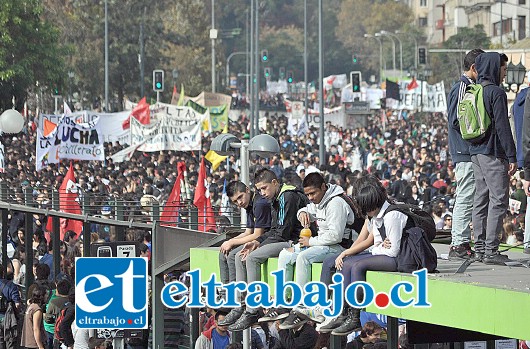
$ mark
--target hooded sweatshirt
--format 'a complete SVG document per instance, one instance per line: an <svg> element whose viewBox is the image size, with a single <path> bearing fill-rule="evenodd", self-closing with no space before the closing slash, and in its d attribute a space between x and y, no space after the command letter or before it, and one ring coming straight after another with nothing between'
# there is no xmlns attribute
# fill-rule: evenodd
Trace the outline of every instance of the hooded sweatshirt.
<svg viewBox="0 0 530 349"><path fill-rule="evenodd" d="M339 186L334 184L329 184L325 193L320 203L316 204L311 202L306 207L298 210L297 217L303 212L309 214L311 223L316 221L318 228L318 235L309 238L309 246L326 246L340 244L343 239L350 236L351 230L345 226L348 224L353 224L355 217L354 213L346 201L340 197L345 191Z"/></svg>
<svg viewBox="0 0 530 349"><path fill-rule="evenodd" d="M516 151L518 168L523 168L524 157L523 144L524 138L523 133L524 135L524 117L525 103L529 88L525 88L518 93L514 102L512 109L513 119L515 131L515 135Z"/></svg>
<svg viewBox="0 0 530 349"><path fill-rule="evenodd" d="M212 331L214 331L216 327L217 326L212 326L211 328L203 332L202 333L197 340L195 344L195 349L212 349L214 348L214 344L212 340ZM229 334L227 331L227 335L229 338Z"/></svg>
<svg viewBox="0 0 530 349"><path fill-rule="evenodd" d="M452 86L451 90L448 96L448 130L449 150L452 160L455 164L461 162L470 162L471 160L469 149L469 143L464 140L461 136L457 113L458 109L458 105L463 98L467 85L475 83L464 74L460 77L460 81Z"/></svg>
<svg viewBox="0 0 530 349"><path fill-rule="evenodd" d="M478 56L475 61L475 65L478 75L478 83L488 82L493 83L484 87L483 97L486 110L493 121L483 142L478 144L470 144L470 154L475 155L479 154L495 156L497 158L507 160L511 163L516 163L516 153L515 146L508 117L507 96L503 89L499 87L500 83L500 71L501 67L500 54L496 52L487 52Z"/></svg>
<svg viewBox="0 0 530 349"><path fill-rule="evenodd" d="M291 241L297 243L302 226L297 217L298 210L307 205L309 201L305 194L291 185L283 184L276 197L271 204L271 229L256 239L262 246L270 243L285 242Z"/></svg>

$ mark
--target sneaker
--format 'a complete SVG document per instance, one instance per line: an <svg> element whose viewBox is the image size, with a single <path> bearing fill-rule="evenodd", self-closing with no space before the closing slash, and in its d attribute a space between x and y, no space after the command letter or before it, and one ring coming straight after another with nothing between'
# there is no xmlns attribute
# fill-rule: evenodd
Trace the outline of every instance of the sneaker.
<svg viewBox="0 0 530 349"><path fill-rule="evenodd" d="M267 322L285 319L289 316L290 310L285 308L271 308L263 317L259 318L258 322L260 323L263 322Z"/></svg>
<svg viewBox="0 0 530 349"><path fill-rule="evenodd" d="M306 307L301 306L297 307L293 310L296 314L300 316L308 319L320 324L321 323L323 323L326 319L322 312L321 308L317 306L312 308L310 308Z"/></svg>
<svg viewBox="0 0 530 349"><path fill-rule="evenodd" d="M233 324L240 318L244 311L244 307L238 307L240 308L235 308L230 311L225 317L224 319L218 322L219 327L220 326L229 326Z"/></svg>
<svg viewBox="0 0 530 349"><path fill-rule="evenodd" d="M247 311L244 311L239 319L233 324L227 328L231 331L242 331L246 329L251 327L253 324L257 322L258 318L258 314L256 313L251 313Z"/></svg>
<svg viewBox="0 0 530 349"><path fill-rule="evenodd" d="M478 252L475 251L473 258L473 261L476 262L483 262L484 257L484 253Z"/></svg>
<svg viewBox="0 0 530 349"><path fill-rule="evenodd" d="M473 257L474 253L471 248L469 244L470 243L466 243L459 245L450 247L450 250L448 255L450 260L453 259L469 259Z"/></svg>
<svg viewBox="0 0 530 349"><path fill-rule="evenodd" d="M341 315L335 318L329 318L317 328L317 331L321 333L327 333L331 332L343 324L347 317L346 315Z"/></svg>
<svg viewBox="0 0 530 349"><path fill-rule="evenodd" d="M487 254L484 256L483 261L484 264L493 265L506 265L505 263L510 261L509 257L505 255L500 254L499 252L494 252L496 253Z"/></svg>
<svg viewBox="0 0 530 349"><path fill-rule="evenodd" d="M307 318L303 318L299 316L298 316L297 312L291 311L286 319L279 325L279 329L289 329L296 328L302 325L307 322Z"/></svg>
<svg viewBox="0 0 530 349"><path fill-rule="evenodd" d="M345 336L355 331L359 331L363 328L362 327L359 316L356 317L352 314L354 314L354 310L349 308L349 312L347 317L341 325L333 330L330 334L340 336Z"/></svg>

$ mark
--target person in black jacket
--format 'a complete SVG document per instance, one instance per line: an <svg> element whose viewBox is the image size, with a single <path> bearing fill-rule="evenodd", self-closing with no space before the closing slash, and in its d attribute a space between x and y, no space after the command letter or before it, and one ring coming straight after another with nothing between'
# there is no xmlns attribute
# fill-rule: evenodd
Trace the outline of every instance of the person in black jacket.
<svg viewBox="0 0 530 349"><path fill-rule="evenodd" d="M317 341L318 337L318 333L315 329L311 323L305 322L296 328L290 329L279 329L279 323L277 320L276 325L278 329L279 339L274 345L273 349L312 349Z"/></svg>
<svg viewBox="0 0 530 349"><path fill-rule="evenodd" d="M475 258L486 264L494 264L505 265L508 257L499 253L498 248L500 243L498 233L502 228L503 220L506 214L508 206L508 193L509 179L515 172L517 167L515 146L508 118L507 95L499 85L505 78L508 59L506 55L495 52L487 52L478 56L475 61L478 78L477 82L483 85L483 95L485 108L491 119L491 125L483 140L478 143L470 143L469 147L475 180L476 188L472 218L475 242Z"/></svg>
<svg viewBox="0 0 530 349"><path fill-rule="evenodd" d="M236 257L236 280L250 282L261 281L261 265L271 257L278 257L282 250L298 242L300 232L303 227L297 217L298 210L306 206L309 202L305 194L291 185L281 184L274 172L268 169L261 169L255 175L255 185L260 195L271 202L271 229L260 236L255 240L246 243L243 248ZM226 316L233 322L228 329L232 331L240 331L249 327L258 320L257 309L247 308L238 319L232 315L237 309L232 311ZM275 310L267 313L276 315L270 317L268 321L282 319L288 316L290 310L282 309L281 314Z"/></svg>
<svg viewBox="0 0 530 349"><path fill-rule="evenodd" d="M72 324L75 319L75 288L72 288L68 296L69 302L65 307L65 312L64 317L59 326L59 336L63 339L62 342L66 347L70 349L73 348L74 343L74 339L72 331Z"/></svg>

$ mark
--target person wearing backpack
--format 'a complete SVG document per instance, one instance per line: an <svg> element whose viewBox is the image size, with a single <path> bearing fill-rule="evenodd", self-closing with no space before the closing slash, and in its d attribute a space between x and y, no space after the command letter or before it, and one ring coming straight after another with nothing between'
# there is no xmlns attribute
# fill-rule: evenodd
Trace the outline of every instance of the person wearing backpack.
<svg viewBox="0 0 530 349"><path fill-rule="evenodd" d="M310 203L305 194L291 185L281 183L274 173L268 169L262 169L255 173L254 185L263 198L271 202L271 229L260 236L255 240L246 243L243 248L236 257L236 280L250 282L261 281L261 265L271 257L277 257L283 249L291 247L291 243L297 243L303 226L297 218L297 211ZM258 320L258 309L246 308L242 306L231 311L219 325L224 326L229 325L229 331L240 331L249 327ZM276 314L281 318L287 317L289 312L287 309L276 309L268 314ZM268 320L273 322L277 318Z"/></svg>
<svg viewBox="0 0 530 349"><path fill-rule="evenodd" d="M6 327L6 322L9 321L9 316L15 324L17 320L17 310L21 307L21 302L20 292L17 286L11 280L7 280L4 276L4 267L0 264L0 349L13 349L17 347L16 339L16 335L8 337L3 337L7 334ZM20 327L16 325L10 329L10 332L20 328Z"/></svg>
<svg viewBox="0 0 530 349"><path fill-rule="evenodd" d="M475 181L469 148L469 144L461 136L457 113L459 104L463 99L467 86L476 82L477 78L477 73L475 65L475 59L481 54L485 52L480 49L474 49L466 54L463 61L464 71L460 78L459 82L453 85L448 96L448 134L449 152L452 160L455 165L456 189L456 196L453 211L453 223L451 231L451 243L449 253L449 259L460 258L468 259L474 257L474 252L471 248L470 244L471 240L471 229L470 225L472 218L473 203L475 191Z"/></svg>
<svg viewBox="0 0 530 349"><path fill-rule="evenodd" d="M368 230L373 237L373 244L369 253L360 253L342 260L341 274L345 277L343 283L345 288L352 283L360 281L366 281L366 274L368 270L393 272L398 270L397 258L400 251L401 239L409 217L398 210L387 211L391 204L388 200L387 191L375 176L369 175L359 179L355 198L362 212L368 219ZM360 316L361 308L352 308L345 302L346 316L342 322L336 321L332 330L332 334L342 336L346 335L361 328ZM358 288L357 298L362 300L363 296Z"/></svg>
<svg viewBox="0 0 530 349"><path fill-rule="evenodd" d="M55 294L51 297L47 305L46 309L46 313L44 315L44 327L46 331L48 338L48 348L58 348L59 344L58 342L54 342L54 330L56 321L62 310L68 303L68 296L71 286L70 282L67 280L62 280L57 283L56 290Z"/></svg>
<svg viewBox="0 0 530 349"><path fill-rule="evenodd" d="M475 180L476 193L475 192L472 218L475 242L475 258L486 264L504 265L509 260L507 256L498 252L500 241L497 233L502 229L503 220L507 212L509 196L508 191L510 178L515 172L517 168L516 151L508 116L507 97L505 91L499 86L506 76L508 57L504 54L500 54L496 52L487 52L478 56L475 61L478 78L477 82L483 85L483 98L486 111L491 120L491 124L482 141L478 142L469 142L469 147Z"/></svg>
<svg viewBox="0 0 530 349"><path fill-rule="evenodd" d="M364 218L356 216L350 204L351 199L345 196L344 190L340 186L333 184L326 184L323 176L319 173L310 173L305 177L303 182L304 192L311 202L305 207L298 210L297 217L304 227L309 227L312 222L318 222L317 236L299 238L299 243L288 249L282 250L279 255L278 268L286 271L285 281L292 281L296 269L296 283L303 288L311 279L312 263L322 262L329 256L336 256L349 247L356 238L364 223ZM293 325L297 320L310 312L306 307L297 307L291 311L290 315L283 323ZM314 322L316 318L324 320L323 315L316 310L317 316L312 315Z"/></svg>

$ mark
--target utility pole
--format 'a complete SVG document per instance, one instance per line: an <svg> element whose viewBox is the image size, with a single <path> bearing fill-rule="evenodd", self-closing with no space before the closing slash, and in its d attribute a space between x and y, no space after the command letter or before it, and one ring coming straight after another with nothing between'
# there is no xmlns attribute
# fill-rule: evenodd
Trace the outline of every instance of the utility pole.
<svg viewBox="0 0 530 349"><path fill-rule="evenodd" d="M142 16L142 20L140 26L139 42L140 50L139 58L140 72L140 96L143 97L145 96L144 85L144 31L144 22L146 10L145 6L144 9Z"/></svg>

